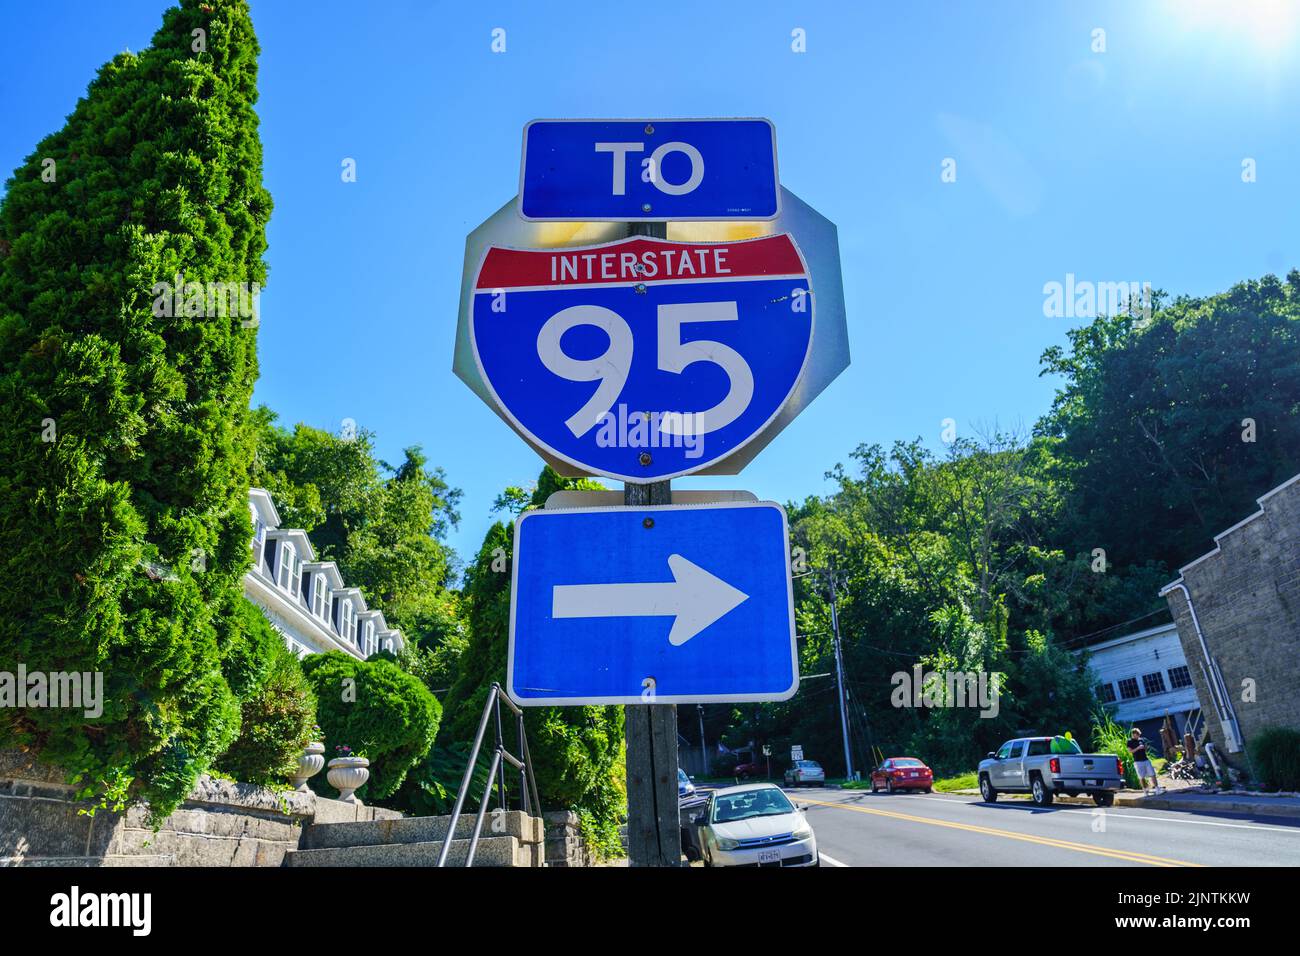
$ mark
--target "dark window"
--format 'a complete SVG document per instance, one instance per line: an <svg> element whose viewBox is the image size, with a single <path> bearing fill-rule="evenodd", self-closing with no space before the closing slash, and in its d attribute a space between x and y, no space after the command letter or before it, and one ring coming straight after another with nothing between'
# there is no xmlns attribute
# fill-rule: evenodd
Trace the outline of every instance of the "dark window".
<svg viewBox="0 0 1300 956"><path fill-rule="evenodd" d="M1097 686L1097 696L1104 703L1112 703L1116 701L1116 695L1113 683L1106 682Z"/></svg>
<svg viewBox="0 0 1300 956"><path fill-rule="evenodd" d="M1192 681L1189 670L1187 666L1179 666L1168 669L1171 689L1178 689L1192 686Z"/></svg>
<svg viewBox="0 0 1300 956"><path fill-rule="evenodd" d="M1136 678L1126 678L1119 681L1119 689L1120 695L1123 700L1129 700L1141 696Z"/></svg>
<svg viewBox="0 0 1300 956"><path fill-rule="evenodd" d="M1143 685L1146 694L1158 694L1166 690L1163 674L1161 671L1149 674L1143 675Z"/></svg>
<svg viewBox="0 0 1300 956"><path fill-rule="evenodd" d="M1021 757L1024 753L1025 743L1023 740L1014 742L1012 748L1010 755L1011 760Z"/></svg>
<svg viewBox="0 0 1300 956"><path fill-rule="evenodd" d="M1011 747L1011 742L1007 742L1000 748L996 754L996 759L1007 759L1009 755Z"/></svg>
<svg viewBox="0 0 1300 956"><path fill-rule="evenodd" d="M1051 751L1051 741L1047 740L1034 740L1029 742L1028 756L1035 756L1048 755Z"/></svg>

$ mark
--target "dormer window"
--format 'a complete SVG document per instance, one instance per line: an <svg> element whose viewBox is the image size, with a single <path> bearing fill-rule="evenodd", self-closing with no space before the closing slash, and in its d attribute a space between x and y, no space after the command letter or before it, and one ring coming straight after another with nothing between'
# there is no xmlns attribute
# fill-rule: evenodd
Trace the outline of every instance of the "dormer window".
<svg viewBox="0 0 1300 956"><path fill-rule="evenodd" d="M339 622L339 632L342 637L352 643L356 644L357 624L353 602L349 597L341 602Z"/></svg>
<svg viewBox="0 0 1300 956"><path fill-rule="evenodd" d="M324 620L328 620L328 611L329 607L327 579L325 573L318 573L313 576L313 594L312 611L315 616Z"/></svg>
<svg viewBox="0 0 1300 956"><path fill-rule="evenodd" d="M291 542L283 541L279 549L277 583L280 587L292 594L296 594L300 583L301 571L301 563L297 556L295 547Z"/></svg>
<svg viewBox="0 0 1300 956"><path fill-rule="evenodd" d="M364 626L363 635L363 653L368 656L375 653L374 628L374 621L367 621Z"/></svg>
<svg viewBox="0 0 1300 956"><path fill-rule="evenodd" d="M262 566L267 526L261 519L258 512L250 501L250 517L252 522L254 533L250 543L250 548L252 552L254 566L260 570Z"/></svg>

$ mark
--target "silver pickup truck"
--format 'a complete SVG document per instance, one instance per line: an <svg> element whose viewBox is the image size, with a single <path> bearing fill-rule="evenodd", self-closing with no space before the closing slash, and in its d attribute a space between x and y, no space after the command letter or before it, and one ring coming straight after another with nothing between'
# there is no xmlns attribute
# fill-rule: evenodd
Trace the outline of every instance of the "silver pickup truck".
<svg viewBox="0 0 1300 956"><path fill-rule="evenodd" d="M1055 795L1064 793L1073 796L1088 793L1098 806L1112 806L1116 792L1124 786L1123 766L1114 754L1083 753L1073 741L1063 737L1028 737L1009 740L979 764L977 777L984 802L994 803L1000 793L1030 793L1035 804L1042 806L1051 804Z"/></svg>

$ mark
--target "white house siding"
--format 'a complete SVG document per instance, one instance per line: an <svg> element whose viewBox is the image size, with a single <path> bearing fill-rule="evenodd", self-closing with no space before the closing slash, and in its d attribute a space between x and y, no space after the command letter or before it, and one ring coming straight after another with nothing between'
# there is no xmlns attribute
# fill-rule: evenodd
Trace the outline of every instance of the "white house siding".
<svg viewBox="0 0 1300 956"><path fill-rule="evenodd" d="M1109 685L1115 696L1115 701L1106 705L1117 723L1125 727L1140 726L1145 736L1158 743L1158 730L1166 714L1173 716L1175 731L1181 736L1189 719L1200 710L1194 684L1175 685L1191 676L1176 625L1171 622L1096 644L1079 652L1088 654L1089 668L1098 687ZM1126 699L1121 690L1121 682L1136 682L1137 696Z"/></svg>
<svg viewBox="0 0 1300 956"><path fill-rule="evenodd" d="M278 568L262 559L265 553L257 547L268 538L282 542L288 537L294 538L299 560L326 569L338 582L337 568L329 562L316 562L309 541L303 532L279 527L279 518L268 493L261 489L252 489L249 496L251 512L257 529L252 545L258 556L255 565L245 574L243 583L245 596L260 608L267 619L283 636L287 644L299 657L331 651L340 651L362 659L368 656L361 645L361 629L355 643L340 633L333 620L323 620L312 613L311 605L277 583ZM381 612L367 608L364 597L358 589L346 587L330 587L329 596L344 594L353 602L355 613L366 615L375 625L374 648L397 651L405 643L400 631L387 627ZM311 582L303 581L309 596Z"/></svg>

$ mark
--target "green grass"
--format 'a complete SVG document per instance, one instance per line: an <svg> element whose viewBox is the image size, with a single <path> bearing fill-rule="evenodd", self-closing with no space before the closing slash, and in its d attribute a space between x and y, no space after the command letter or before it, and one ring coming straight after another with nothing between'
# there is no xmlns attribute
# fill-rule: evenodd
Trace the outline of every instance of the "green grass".
<svg viewBox="0 0 1300 956"><path fill-rule="evenodd" d="M976 773L972 771L958 776L934 780L933 790L941 792L951 792L961 790L973 790L978 789ZM850 790L869 790L871 785L869 779L852 781L841 778L828 778L827 784ZM708 778L696 777L696 783L723 785L734 783L736 778ZM780 778L774 778L773 782L780 782Z"/></svg>
<svg viewBox="0 0 1300 956"><path fill-rule="evenodd" d="M936 779L934 783L934 790L941 792L950 792L967 789L978 789L978 784L976 772L972 771L967 773L948 778Z"/></svg>

